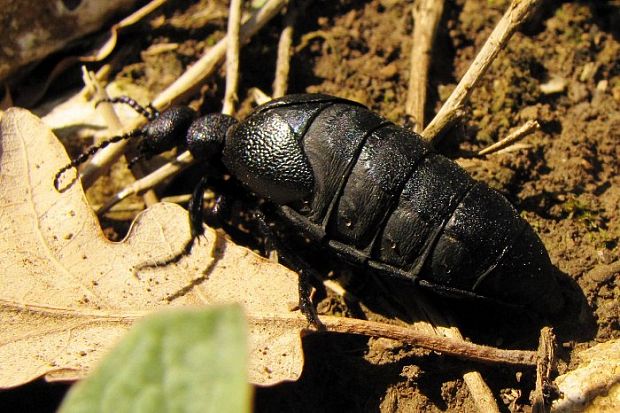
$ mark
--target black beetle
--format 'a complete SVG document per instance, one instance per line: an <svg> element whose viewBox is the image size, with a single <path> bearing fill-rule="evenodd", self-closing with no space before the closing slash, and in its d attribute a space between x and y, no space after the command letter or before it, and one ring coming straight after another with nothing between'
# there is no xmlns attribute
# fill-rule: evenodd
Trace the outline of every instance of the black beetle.
<svg viewBox="0 0 620 413"><path fill-rule="evenodd" d="M313 241L353 263L377 273L407 279L444 295L492 300L531 309L540 314L555 314L562 308L563 300L547 253L539 237L502 195L472 178L454 162L437 153L415 133L385 120L362 105L345 99L319 94L298 94L276 99L258 107L241 123L221 113L199 117L188 107L175 107L160 113L151 107L143 108L128 97L108 100L128 104L150 120L146 127L109 141L141 136L139 157L148 157L177 146L186 146L198 161L222 163L226 170L246 187L275 205L280 217ZM207 179L203 178L195 190L190 209L193 239L202 232L202 196ZM60 174L81 163L105 143L81 155L57 173L54 184L58 190Z"/></svg>

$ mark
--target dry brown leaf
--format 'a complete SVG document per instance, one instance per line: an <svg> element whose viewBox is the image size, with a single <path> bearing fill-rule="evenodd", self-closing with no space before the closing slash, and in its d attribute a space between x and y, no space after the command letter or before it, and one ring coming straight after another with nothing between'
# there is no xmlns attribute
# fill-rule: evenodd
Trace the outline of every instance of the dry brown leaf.
<svg viewBox="0 0 620 413"><path fill-rule="evenodd" d="M576 357L578 364L576 368L556 378L555 382L563 396L554 402L551 411L555 413L580 412L620 412L620 339L612 339L605 342L599 343L592 347L577 353Z"/></svg>
<svg viewBox="0 0 620 413"><path fill-rule="evenodd" d="M0 388L16 386L44 375L47 379L76 379L84 376L106 349L113 345L137 318L155 310L177 306L199 306L207 303L242 302L249 318L251 347L250 378L253 383L265 385L299 378L303 363L299 329L305 325L301 314L289 311L290 303L297 303L297 277L293 272L234 244L210 229L189 255L175 265L141 270L134 276L133 269L144 263L167 258L178 252L189 236L188 213L177 205L159 204L139 215L123 243L113 243L106 240L80 186L76 184L62 194L55 191L52 182L54 173L68 161L63 147L37 117L22 109L11 109L2 115L0 130L0 321L3 328L0 332Z"/></svg>
<svg viewBox="0 0 620 413"><path fill-rule="evenodd" d="M3 18L12 23L0 25L0 37L3 43L3 47L0 51L0 79L4 79L12 74L16 73L24 65L43 58L51 53L61 49L70 42L96 30L103 26L114 15L132 8L137 0L115 0L103 2L99 0L89 0L73 3L77 7L72 7L66 2L49 3L32 0L22 0L17 2L13 0L0 0L0 8Z"/></svg>
<svg viewBox="0 0 620 413"><path fill-rule="evenodd" d="M160 7L165 4L166 0L153 0L141 8L114 25L110 29L110 36L106 42L102 45L97 52L92 55L79 57L81 62L98 62L103 60L109 56L115 48L120 30L132 26Z"/></svg>

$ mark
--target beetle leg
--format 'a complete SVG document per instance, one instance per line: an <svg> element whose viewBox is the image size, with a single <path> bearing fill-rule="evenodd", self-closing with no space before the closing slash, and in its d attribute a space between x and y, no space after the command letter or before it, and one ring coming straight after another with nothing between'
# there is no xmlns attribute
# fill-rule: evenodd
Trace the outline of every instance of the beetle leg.
<svg viewBox="0 0 620 413"><path fill-rule="evenodd" d="M312 223L305 217L288 206L284 205L276 208L275 211L280 217L284 219L284 222L290 222L295 228L303 228L304 233L313 241L317 243L321 243L325 240L326 236L325 232L322 226Z"/></svg>
<svg viewBox="0 0 620 413"><path fill-rule="evenodd" d="M260 211L256 211L254 215L260 231L265 238L270 247L277 251L280 259L286 262L299 276L299 308L301 312L306 318L309 323L319 331L324 331L325 327L320 320L311 300L311 293L312 287L310 282L310 278L314 273L318 279L320 278L314 269L304 260L297 254L283 244L277 237L269 227L265 219L265 215Z"/></svg>
<svg viewBox="0 0 620 413"><path fill-rule="evenodd" d="M196 240L204 234L203 217L203 204L204 192L209 182L209 176L204 176L194 189L192 196L189 202L188 207L190 218L190 227L191 233L190 238L185 244L181 251L167 259L153 263L148 263L140 265L136 270L161 266L166 266L170 264L178 263L183 257L189 254ZM225 199L221 196L216 199L215 206L207 211L207 215L211 218L210 221L220 222L221 216L225 212L226 208L224 207Z"/></svg>

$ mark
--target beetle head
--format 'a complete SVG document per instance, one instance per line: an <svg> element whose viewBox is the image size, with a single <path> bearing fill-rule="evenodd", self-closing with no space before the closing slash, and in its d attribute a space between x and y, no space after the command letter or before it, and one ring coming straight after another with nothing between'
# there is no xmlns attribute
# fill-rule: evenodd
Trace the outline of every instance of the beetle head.
<svg viewBox="0 0 620 413"><path fill-rule="evenodd" d="M166 151L183 144L188 129L196 117L196 113L193 109L183 106L175 106L166 110L153 119L142 129L142 134L143 138L140 143L140 151L146 158Z"/></svg>

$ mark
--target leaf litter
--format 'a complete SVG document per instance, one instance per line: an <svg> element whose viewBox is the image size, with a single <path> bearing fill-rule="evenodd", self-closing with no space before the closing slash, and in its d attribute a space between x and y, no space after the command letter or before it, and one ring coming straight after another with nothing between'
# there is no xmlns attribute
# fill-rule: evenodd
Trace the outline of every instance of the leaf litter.
<svg viewBox="0 0 620 413"><path fill-rule="evenodd" d="M249 378L252 383L266 385L286 380L296 380L301 373L303 362L300 334L304 319L298 312L291 312L291 303L298 303L296 273L234 244L221 234L207 228L205 235L179 263L157 268L139 268L146 263L161 261L179 252L190 234L187 212L177 205L160 203L138 216L124 241L117 243L106 240L79 184L60 194L52 186L53 174L69 161L62 145L41 121L26 110L12 109L4 113L0 125L0 223L0 264L3 269L0 279L0 318L3 328L0 334L0 358L3 362L0 378L0 387L7 388L20 385L42 376L49 380L71 380L84 377L101 357L138 318L160 309L235 302L241 303L249 320L250 356Z"/></svg>

